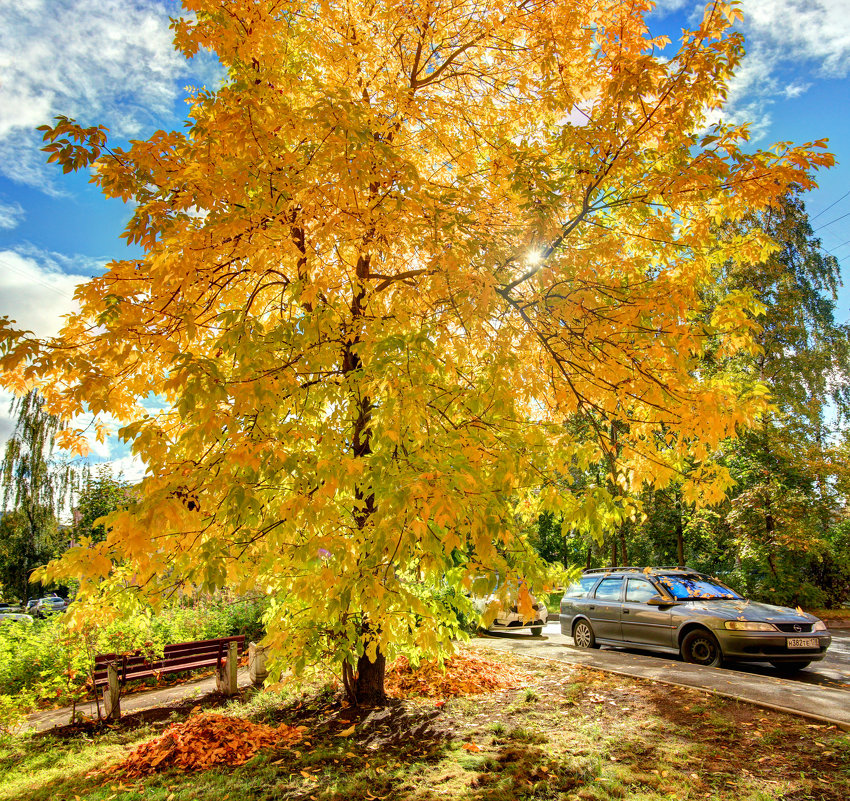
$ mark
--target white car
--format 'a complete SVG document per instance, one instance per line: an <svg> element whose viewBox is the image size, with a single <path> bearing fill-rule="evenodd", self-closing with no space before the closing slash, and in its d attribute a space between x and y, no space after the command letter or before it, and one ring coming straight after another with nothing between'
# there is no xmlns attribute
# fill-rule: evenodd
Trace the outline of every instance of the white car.
<svg viewBox="0 0 850 801"><path fill-rule="evenodd" d="M18 612L0 612L0 624L16 622L33 623L33 617L27 614Z"/></svg>
<svg viewBox="0 0 850 801"><path fill-rule="evenodd" d="M497 591L483 598L477 598L474 602L477 609L483 617L488 611L492 611L493 605L498 605L496 615L492 621L485 629L490 632L511 631L529 629L533 636L540 636L548 619L548 611L544 603L537 601L533 594L529 592L532 612L531 616L523 615L520 610L518 601L507 608L502 605Z"/></svg>

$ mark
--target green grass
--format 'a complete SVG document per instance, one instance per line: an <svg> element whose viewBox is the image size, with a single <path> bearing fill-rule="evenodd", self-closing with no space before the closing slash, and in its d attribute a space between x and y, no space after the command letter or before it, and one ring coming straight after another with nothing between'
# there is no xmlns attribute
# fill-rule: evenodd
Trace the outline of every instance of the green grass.
<svg viewBox="0 0 850 801"><path fill-rule="evenodd" d="M108 769L132 746L161 733L173 721L190 715L191 705L116 728L47 735L8 736L0 742L0 801L173 801L373 801L384 798L393 801L604 801L625 798L635 801L776 801L780 799L842 801L850 796L850 737L835 729L699 693L545 663L528 662L511 655L532 676L527 689L447 700L442 708L427 700L396 702L382 710L345 710L327 688L299 698L283 694L258 694L228 705L213 696L203 702L223 712L273 724L281 722L306 726L307 740L294 746L261 752L243 766L187 774L172 770L137 780L122 779Z"/></svg>

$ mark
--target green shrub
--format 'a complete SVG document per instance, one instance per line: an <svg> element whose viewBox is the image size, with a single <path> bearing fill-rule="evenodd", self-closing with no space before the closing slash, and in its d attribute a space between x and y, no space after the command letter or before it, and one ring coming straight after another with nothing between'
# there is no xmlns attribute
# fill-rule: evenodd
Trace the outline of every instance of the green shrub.
<svg viewBox="0 0 850 801"><path fill-rule="evenodd" d="M166 644L244 634L248 640L260 640L264 633L262 617L268 602L263 598L240 598L224 593L216 595L184 600L154 614L150 610L97 626L71 631L63 614L29 624L13 623L0 626L0 698L4 699L0 708L0 730L18 714L24 714L39 706L68 705L73 706L91 694L94 655L101 653L124 653L139 649L153 657L161 655Z"/></svg>

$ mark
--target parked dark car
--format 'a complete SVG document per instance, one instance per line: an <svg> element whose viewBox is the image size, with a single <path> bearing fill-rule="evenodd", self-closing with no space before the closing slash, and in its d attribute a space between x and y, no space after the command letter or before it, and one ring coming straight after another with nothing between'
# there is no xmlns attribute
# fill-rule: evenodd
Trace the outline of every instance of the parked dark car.
<svg viewBox="0 0 850 801"><path fill-rule="evenodd" d="M687 568L636 567L586 570L580 579L567 589L560 603L560 622L562 633L573 638L578 647L593 648L601 645L626 646L665 653L680 654L684 661L707 666L719 666L724 662L768 662L784 673L796 672L823 658L832 640L825 624L819 619L802 611L747 600L719 580Z"/></svg>

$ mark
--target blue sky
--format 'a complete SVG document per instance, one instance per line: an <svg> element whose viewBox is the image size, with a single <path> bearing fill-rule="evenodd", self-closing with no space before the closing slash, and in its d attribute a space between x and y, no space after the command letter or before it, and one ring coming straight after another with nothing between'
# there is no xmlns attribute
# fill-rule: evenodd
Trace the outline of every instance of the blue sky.
<svg viewBox="0 0 850 801"><path fill-rule="evenodd" d="M54 334L70 305L74 284L96 273L108 259L130 255L119 237L130 211L118 201L105 202L82 175L66 176L46 162L35 127L62 113L87 124L106 124L117 138L143 138L158 128L180 128L184 115L185 85L215 86L220 74L215 61L206 55L187 62L173 52L168 20L180 12L175 0L0 0L0 193L0 311L41 334ZM846 283L839 298L838 319L850 320L850 193L850 151L850 0L742 0L748 52L731 87L725 116L734 122L750 122L755 146L764 147L777 140L801 142L827 137L839 165L819 176L820 188L806 197L808 210L825 248L841 261ZM704 0L661 0L651 18L653 33L667 33L674 41L704 5ZM93 458L112 461L129 476L136 477L140 469L117 442L98 446ZM9 432L8 396L0 395L0 448Z"/></svg>

